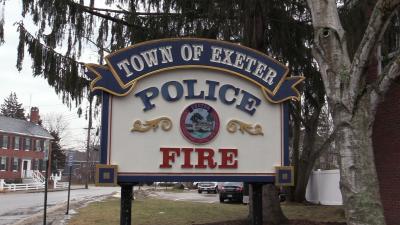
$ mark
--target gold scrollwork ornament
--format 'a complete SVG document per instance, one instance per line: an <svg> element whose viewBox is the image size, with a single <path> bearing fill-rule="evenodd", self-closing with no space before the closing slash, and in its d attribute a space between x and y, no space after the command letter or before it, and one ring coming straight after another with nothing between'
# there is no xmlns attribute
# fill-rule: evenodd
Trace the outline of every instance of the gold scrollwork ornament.
<svg viewBox="0 0 400 225"><path fill-rule="evenodd" d="M238 129L239 126L239 132L243 133L245 132L251 135L259 135L264 136L261 125L257 124L254 125L237 120L233 119L228 122L227 127L228 132L233 133L235 133Z"/></svg>
<svg viewBox="0 0 400 225"><path fill-rule="evenodd" d="M168 131L172 129L172 120L167 117L162 117L155 119L146 121L143 123L139 120L134 121L133 126L131 129L131 132L146 132L152 129L155 131L160 125L161 127L161 129L165 131Z"/></svg>

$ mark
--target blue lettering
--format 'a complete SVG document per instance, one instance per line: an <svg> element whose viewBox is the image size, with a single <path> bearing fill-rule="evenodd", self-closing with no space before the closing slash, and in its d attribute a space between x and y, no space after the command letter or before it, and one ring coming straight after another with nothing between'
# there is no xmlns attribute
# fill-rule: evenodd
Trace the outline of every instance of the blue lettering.
<svg viewBox="0 0 400 225"><path fill-rule="evenodd" d="M219 84L220 83L216 81L206 80L206 85L207 83L209 87L208 94L205 98L206 100L210 100L215 101L218 99L215 96L216 85L217 87Z"/></svg>
<svg viewBox="0 0 400 225"><path fill-rule="evenodd" d="M233 90L234 92L234 96L237 96L239 93L240 89L235 87L234 86L229 84L222 85L219 91L219 97L222 103L229 105L233 104L236 100L236 97L232 98L232 100L228 100L226 97L226 94L228 90Z"/></svg>
<svg viewBox="0 0 400 225"><path fill-rule="evenodd" d="M135 94L136 97L140 97L145 107L144 107L143 111L147 111L155 107L156 106L149 101L152 99L153 99L158 96L159 92L158 88L154 87L150 87Z"/></svg>
<svg viewBox="0 0 400 225"><path fill-rule="evenodd" d="M161 92L163 97L166 101L170 101L171 102L179 100L183 95L183 87L179 82L175 81L169 81L162 85ZM172 97L169 91L169 86L174 86L176 90L176 96L174 97Z"/></svg>
<svg viewBox="0 0 400 225"><path fill-rule="evenodd" d="M240 90L243 94L240 104L236 105L236 109L237 108L251 115L255 114L256 108L259 104L260 106L261 101L260 99L244 90Z"/></svg>
<svg viewBox="0 0 400 225"><path fill-rule="evenodd" d="M197 95L194 94L194 86L196 82L197 84L197 80L191 79L193 80L183 80L183 82L187 84L188 93L185 97L185 99L203 99L204 97L204 91L202 91Z"/></svg>

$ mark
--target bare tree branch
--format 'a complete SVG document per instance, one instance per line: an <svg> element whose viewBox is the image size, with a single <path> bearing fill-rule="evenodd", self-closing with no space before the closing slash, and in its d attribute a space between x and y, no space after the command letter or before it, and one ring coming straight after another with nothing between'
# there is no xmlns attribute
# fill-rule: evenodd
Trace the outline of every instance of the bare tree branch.
<svg viewBox="0 0 400 225"><path fill-rule="evenodd" d="M371 101L372 111L374 114L378 105L378 104L383 98L393 82L399 77L400 77L400 51L397 51L395 56L393 56L393 59L387 64L383 70L382 74L380 74L378 78L375 82L373 86L374 87L371 93Z"/></svg>
<svg viewBox="0 0 400 225"><path fill-rule="evenodd" d="M349 89L354 95L351 96L358 96L355 92L359 90L360 81L361 77L364 73L370 56L376 44L382 37L391 19L394 12L400 5L400 0L379 0L375 6L370 19L362 40L354 56L351 67L350 71L351 77Z"/></svg>
<svg viewBox="0 0 400 225"><path fill-rule="evenodd" d="M335 139L337 133L338 127L336 127L333 131L324 141L318 148L314 148L316 149L313 153L313 155L320 156L320 155L322 152L323 151L328 148L328 147Z"/></svg>

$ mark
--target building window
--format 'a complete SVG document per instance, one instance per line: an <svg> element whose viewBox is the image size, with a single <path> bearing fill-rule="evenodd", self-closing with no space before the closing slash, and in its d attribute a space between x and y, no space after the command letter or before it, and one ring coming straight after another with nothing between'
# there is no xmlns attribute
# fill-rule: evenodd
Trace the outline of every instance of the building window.
<svg viewBox="0 0 400 225"><path fill-rule="evenodd" d="M20 137L19 136L15 136L14 147L15 150L19 150L20 148Z"/></svg>
<svg viewBox="0 0 400 225"><path fill-rule="evenodd" d="M14 171L18 171L19 166L19 162L18 158L14 158L13 160L12 169Z"/></svg>
<svg viewBox="0 0 400 225"><path fill-rule="evenodd" d="M44 144L45 158L47 156L48 157L47 153L48 154L49 154L50 142L49 140L46 140L44 143Z"/></svg>
<svg viewBox="0 0 400 225"><path fill-rule="evenodd" d="M8 136L6 135L3 136L2 144L2 148L7 149L8 147Z"/></svg>
<svg viewBox="0 0 400 225"><path fill-rule="evenodd" d="M25 140L25 144L24 149L27 151L31 149L31 142L30 138L26 138Z"/></svg>
<svg viewBox="0 0 400 225"><path fill-rule="evenodd" d="M6 164L7 158L5 157L0 157L0 169L1 171L5 171L6 169Z"/></svg>
<svg viewBox="0 0 400 225"><path fill-rule="evenodd" d="M41 145L41 141L39 140L35 140L35 144L36 148L35 146L36 151L42 151Z"/></svg>

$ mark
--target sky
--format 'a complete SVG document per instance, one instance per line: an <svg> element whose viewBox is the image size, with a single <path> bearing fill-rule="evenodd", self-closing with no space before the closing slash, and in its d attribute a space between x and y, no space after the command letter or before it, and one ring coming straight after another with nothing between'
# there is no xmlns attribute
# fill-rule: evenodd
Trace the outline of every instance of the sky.
<svg viewBox="0 0 400 225"><path fill-rule="evenodd" d="M21 1L12 0L8 0L4 11L5 15L5 43L0 46L0 104L4 104L4 99L8 97L11 92L15 92L18 98L19 103L22 103L26 113L30 113L30 107L38 106L41 119L54 115L62 115L68 125L61 141L62 146L66 148L71 148L77 150L84 150L86 145L87 130L83 129L88 126L87 120L78 117L76 108L69 108L63 104L61 98L55 92L53 88L48 85L46 80L40 77L32 77L30 54L26 52L22 71L19 72L16 67L18 39L17 27L12 24L21 20ZM29 29L29 21L25 19L24 24ZM88 57L93 59L96 57Z"/></svg>

